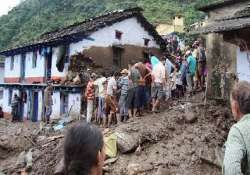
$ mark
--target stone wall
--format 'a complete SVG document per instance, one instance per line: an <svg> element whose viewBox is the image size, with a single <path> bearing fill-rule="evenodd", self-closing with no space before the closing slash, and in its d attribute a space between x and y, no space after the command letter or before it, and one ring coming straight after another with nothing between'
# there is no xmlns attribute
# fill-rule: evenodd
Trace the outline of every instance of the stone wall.
<svg viewBox="0 0 250 175"><path fill-rule="evenodd" d="M223 40L223 36L219 34L208 34L206 38L207 54L208 77L208 79L207 84L208 82L207 97L210 98L222 98L226 100L228 100L230 95L230 91L232 87L234 84L236 72L237 48L237 46L226 42Z"/></svg>

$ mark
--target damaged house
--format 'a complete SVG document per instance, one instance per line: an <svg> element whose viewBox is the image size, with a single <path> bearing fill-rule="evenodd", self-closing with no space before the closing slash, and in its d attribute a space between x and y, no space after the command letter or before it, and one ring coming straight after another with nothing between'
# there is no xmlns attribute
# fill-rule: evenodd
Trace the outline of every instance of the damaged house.
<svg viewBox="0 0 250 175"><path fill-rule="evenodd" d="M56 118L68 112L79 114L81 109L81 102L84 82L80 82L73 84L65 82L72 79L80 72L87 72L79 64L87 62L87 64L92 63L103 68L120 67L126 67L130 59L142 59L148 57L149 50L157 55L161 55L161 49L164 49L164 41L158 34L152 25L146 19L142 14L142 8L133 8L131 9L123 10L105 14L58 30L43 34L40 38L30 43L0 52L0 55L5 56L5 73L4 82L0 86L4 88L3 99L4 97L3 109L5 113L11 114L11 102L15 93L21 98L21 115L23 119L29 119L33 121L37 121L42 119L44 112L44 92L47 80L52 80L57 83L53 85L53 97L52 118ZM74 73L73 77L68 75Z"/></svg>
<svg viewBox="0 0 250 175"><path fill-rule="evenodd" d="M206 39L208 70L208 82L207 97L229 99L230 95L230 91L237 80L243 80L250 81L250 58L249 54L250 50L250 41L249 37L250 31L250 0L226 0L215 3L199 8L199 10L207 13L207 20L203 24L203 25L193 30L192 33L206 35Z"/></svg>

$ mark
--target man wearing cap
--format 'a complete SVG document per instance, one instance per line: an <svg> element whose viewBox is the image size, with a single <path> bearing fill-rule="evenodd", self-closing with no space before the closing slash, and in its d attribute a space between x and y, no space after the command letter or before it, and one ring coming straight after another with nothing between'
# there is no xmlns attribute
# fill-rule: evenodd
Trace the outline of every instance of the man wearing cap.
<svg viewBox="0 0 250 175"><path fill-rule="evenodd" d="M122 76L121 80L118 85L118 86L121 90L121 93L119 101L119 107L120 111L119 120L120 122L123 117L123 119L124 121L128 119L128 104L127 99L128 95L129 81L129 76L128 78L129 71L127 69L123 69L121 72Z"/></svg>
<svg viewBox="0 0 250 175"><path fill-rule="evenodd" d="M188 87L188 91L189 95L191 95L193 90L194 82L194 78L196 71L196 60L192 55L191 51L189 50L188 50L185 55L187 59L187 71L186 78Z"/></svg>
<svg viewBox="0 0 250 175"><path fill-rule="evenodd" d="M44 91L44 95L45 111L45 119L47 124L49 124L50 120L50 115L51 117L52 112L53 98L52 100L53 88L52 83L53 82L49 81L47 83L48 86L47 86Z"/></svg>

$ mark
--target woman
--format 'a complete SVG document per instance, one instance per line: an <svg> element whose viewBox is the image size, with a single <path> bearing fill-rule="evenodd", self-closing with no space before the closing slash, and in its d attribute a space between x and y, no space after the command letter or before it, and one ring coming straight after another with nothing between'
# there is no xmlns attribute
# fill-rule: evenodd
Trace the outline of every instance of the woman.
<svg viewBox="0 0 250 175"><path fill-rule="evenodd" d="M92 125L84 123L79 123L70 129L67 134L65 139L64 148L64 165L65 175L102 175L102 168L104 164L105 157L104 148L103 136L100 130L96 127Z"/></svg>

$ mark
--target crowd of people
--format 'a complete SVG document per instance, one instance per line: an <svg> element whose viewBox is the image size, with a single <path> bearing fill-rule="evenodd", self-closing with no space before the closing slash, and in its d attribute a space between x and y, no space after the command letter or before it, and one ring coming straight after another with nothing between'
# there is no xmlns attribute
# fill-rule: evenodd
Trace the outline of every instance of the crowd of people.
<svg viewBox="0 0 250 175"><path fill-rule="evenodd" d="M177 49L175 53L166 54L162 57L158 57L154 54L150 53L148 58L140 62L130 61L127 69L124 69L118 72L112 70L108 76L105 72L98 76L96 73L91 73L90 79L85 90L85 95L87 102L87 112L86 119L88 123L94 120L95 122L104 126L105 127L110 127L112 123L118 123L126 121L130 118L143 116L144 111L156 113L160 112L160 107L161 101L168 101L168 100L182 97L186 94L191 97L196 90L204 90L206 73L206 58L205 49L200 41L195 41L192 47L188 47L184 50Z"/></svg>
<svg viewBox="0 0 250 175"><path fill-rule="evenodd" d="M222 169L223 175L231 175L250 174L250 163L249 159L250 155L250 135L249 131L250 123L250 82L240 82L236 84L231 93L231 107L233 116L237 123L232 126L229 133L227 140L225 144L224 159ZM103 136L100 129L93 125L85 123L78 123L69 130L66 137L64 145L64 174L67 175L77 174L96 175L102 175L102 167L104 164L105 156L104 141Z"/></svg>

